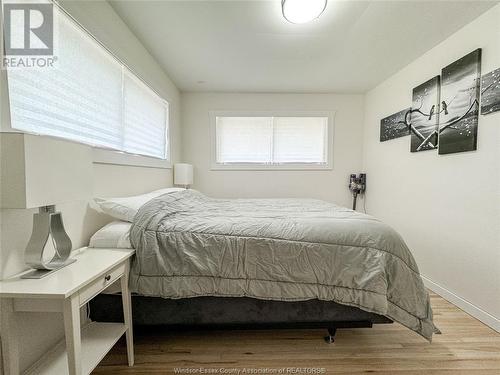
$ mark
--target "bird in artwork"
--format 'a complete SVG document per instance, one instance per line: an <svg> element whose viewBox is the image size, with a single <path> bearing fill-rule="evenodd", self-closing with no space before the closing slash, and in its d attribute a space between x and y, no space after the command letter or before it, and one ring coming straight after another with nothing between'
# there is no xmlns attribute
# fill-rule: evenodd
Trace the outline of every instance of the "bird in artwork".
<svg viewBox="0 0 500 375"><path fill-rule="evenodd" d="M435 110L435 105L433 105L430 110L430 113L428 118L429 122L431 120Z"/></svg>
<svg viewBox="0 0 500 375"><path fill-rule="evenodd" d="M448 115L448 110L447 105L445 101L442 101L441 105L445 115Z"/></svg>

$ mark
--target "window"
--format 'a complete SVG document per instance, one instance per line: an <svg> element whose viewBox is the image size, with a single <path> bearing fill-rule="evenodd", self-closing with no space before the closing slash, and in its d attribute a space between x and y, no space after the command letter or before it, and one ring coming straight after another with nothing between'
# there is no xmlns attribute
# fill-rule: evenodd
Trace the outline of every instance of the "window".
<svg viewBox="0 0 500 375"><path fill-rule="evenodd" d="M136 154L155 156L164 159L166 155L167 138L166 127L168 116L167 108L164 101L159 97L153 94L150 89L141 82L129 72L124 73L123 94L123 150Z"/></svg>
<svg viewBox="0 0 500 375"><path fill-rule="evenodd" d="M127 153L163 159L168 159L168 103L160 97L111 54L89 34L61 10L54 6L54 20L57 24L57 42L54 54L58 59L53 67L46 67L35 69L12 68L8 70L8 83L11 114L11 127L26 132L63 138L91 145L100 148L122 151Z"/></svg>
<svg viewBox="0 0 500 375"><path fill-rule="evenodd" d="M327 169L331 168L332 115L327 113L273 114L263 114L243 115L236 113L211 113L214 149L212 169L256 169L276 168L291 169Z"/></svg>

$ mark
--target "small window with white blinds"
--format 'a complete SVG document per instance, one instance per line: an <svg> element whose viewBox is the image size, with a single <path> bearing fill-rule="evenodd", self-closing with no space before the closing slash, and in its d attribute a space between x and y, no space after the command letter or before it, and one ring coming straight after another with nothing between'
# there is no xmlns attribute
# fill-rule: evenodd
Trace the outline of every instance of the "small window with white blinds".
<svg viewBox="0 0 500 375"><path fill-rule="evenodd" d="M52 67L34 68L14 68L7 71L11 121L11 127L25 132L62 138L101 148L162 159L168 159L168 103L139 79L122 63L63 11L54 6L54 22L57 22L57 42L54 54L58 59Z"/></svg>
<svg viewBox="0 0 500 375"><path fill-rule="evenodd" d="M266 116L212 113L213 149L212 169L265 169L269 168L284 169L331 169L332 133L332 117L328 114L319 114L309 113L298 115L270 115Z"/></svg>

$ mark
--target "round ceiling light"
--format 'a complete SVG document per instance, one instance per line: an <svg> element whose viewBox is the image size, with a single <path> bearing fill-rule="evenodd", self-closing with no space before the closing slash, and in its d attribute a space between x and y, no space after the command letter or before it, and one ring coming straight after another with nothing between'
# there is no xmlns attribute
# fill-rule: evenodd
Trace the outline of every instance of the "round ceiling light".
<svg viewBox="0 0 500 375"><path fill-rule="evenodd" d="M290 22L298 24L305 23L317 18L322 14L325 9L327 4L327 0L282 0L282 12L285 19Z"/></svg>

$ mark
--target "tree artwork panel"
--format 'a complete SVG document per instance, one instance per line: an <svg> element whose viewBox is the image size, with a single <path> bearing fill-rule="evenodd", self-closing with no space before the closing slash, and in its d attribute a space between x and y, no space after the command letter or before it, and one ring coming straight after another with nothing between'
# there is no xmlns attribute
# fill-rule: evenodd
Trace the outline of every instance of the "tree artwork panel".
<svg viewBox="0 0 500 375"><path fill-rule="evenodd" d="M380 142L382 142L393 139L409 135L409 126L406 120L406 117L411 109L409 108L403 110L382 119L380 123Z"/></svg>
<svg viewBox="0 0 500 375"><path fill-rule="evenodd" d="M481 88L481 114L485 115L493 112L500 111L500 67L482 77Z"/></svg>
<svg viewBox="0 0 500 375"><path fill-rule="evenodd" d="M436 149L438 145L438 136L440 88L440 77L437 76L413 89L411 116L411 134L410 151L413 152Z"/></svg>
<svg viewBox="0 0 500 375"><path fill-rule="evenodd" d="M446 67L442 69L441 98L441 111L439 123L439 154L444 154L476 150L477 146L477 133L479 106L481 59L481 49L477 49Z"/></svg>

